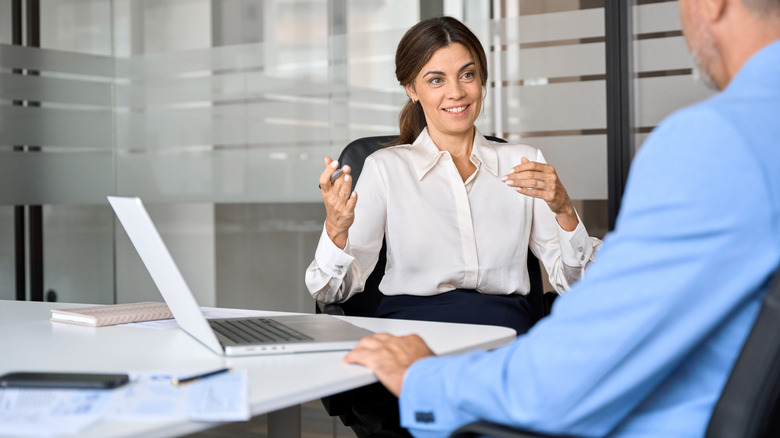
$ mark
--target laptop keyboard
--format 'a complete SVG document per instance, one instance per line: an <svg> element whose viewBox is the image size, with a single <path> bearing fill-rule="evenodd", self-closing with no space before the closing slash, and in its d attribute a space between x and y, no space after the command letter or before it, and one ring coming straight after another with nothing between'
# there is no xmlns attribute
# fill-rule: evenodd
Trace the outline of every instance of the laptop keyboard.
<svg viewBox="0 0 780 438"><path fill-rule="evenodd" d="M210 324L215 331L237 344L275 343L312 340L312 338L285 325L275 320L264 318L255 318L251 319L239 319L209 320Z"/></svg>

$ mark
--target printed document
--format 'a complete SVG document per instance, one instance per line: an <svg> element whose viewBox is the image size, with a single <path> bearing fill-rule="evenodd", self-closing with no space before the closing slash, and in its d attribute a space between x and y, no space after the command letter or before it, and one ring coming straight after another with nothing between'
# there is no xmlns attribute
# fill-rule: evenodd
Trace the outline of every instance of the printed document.
<svg viewBox="0 0 780 438"><path fill-rule="evenodd" d="M11 389L0 389L0 435L27 437L51 437L76 434L93 423L103 420L135 421L154 420L229 421L241 421L250 419L248 399L248 370L235 370L174 387L171 382L174 377L182 378L198 374L198 369L190 372L130 372L131 383L112 390L83 390Z"/></svg>

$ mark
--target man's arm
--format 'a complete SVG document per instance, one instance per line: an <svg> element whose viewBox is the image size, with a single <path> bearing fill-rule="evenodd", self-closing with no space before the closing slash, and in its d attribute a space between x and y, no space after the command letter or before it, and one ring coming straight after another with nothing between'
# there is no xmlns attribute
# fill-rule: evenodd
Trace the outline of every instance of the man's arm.
<svg viewBox="0 0 780 438"><path fill-rule="evenodd" d="M492 351L454 357L426 358L413 363L406 372L394 370L388 381L396 382L404 374L400 402L402 423L419 436L438 436L477 418L556 433L599 436L610 432L644 401L656 397L655 389L666 386L688 368L694 373L701 369L713 375L698 383L709 389L703 403L714 403L713 394L719 391L756 314L759 291L766 275L774 269L778 249L771 247L774 230L760 168L741 142L741 137L715 114L694 109L673 116L649 138L633 167L617 228L608 238L584 279L557 301L552 314L511 345ZM692 353L707 347L714 337L719 343L703 359L691 360ZM740 317L745 324L729 325Z"/></svg>

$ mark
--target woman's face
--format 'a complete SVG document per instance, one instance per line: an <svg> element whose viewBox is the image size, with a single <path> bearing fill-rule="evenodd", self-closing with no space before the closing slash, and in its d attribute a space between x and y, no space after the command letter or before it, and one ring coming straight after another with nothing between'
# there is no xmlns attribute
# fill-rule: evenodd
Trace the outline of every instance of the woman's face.
<svg viewBox="0 0 780 438"><path fill-rule="evenodd" d="M419 101L423 108L430 135L435 138L438 134L455 135L469 133L480 113L482 98L482 88L478 70L473 58L466 47L458 42L437 50L418 74L412 85L408 85L404 88L411 99Z"/></svg>

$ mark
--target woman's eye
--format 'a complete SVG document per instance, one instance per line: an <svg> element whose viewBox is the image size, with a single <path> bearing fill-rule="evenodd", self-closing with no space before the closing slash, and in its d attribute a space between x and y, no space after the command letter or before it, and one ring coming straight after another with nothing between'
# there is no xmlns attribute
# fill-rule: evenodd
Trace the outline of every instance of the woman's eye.
<svg viewBox="0 0 780 438"><path fill-rule="evenodd" d="M436 77L429 79L428 83L435 85L441 84L443 81L443 79Z"/></svg>
<svg viewBox="0 0 780 438"><path fill-rule="evenodd" d="M462 76L462 78L467 80L471 80L475 78L475 76L474 72L465 72Z"/></svg>

